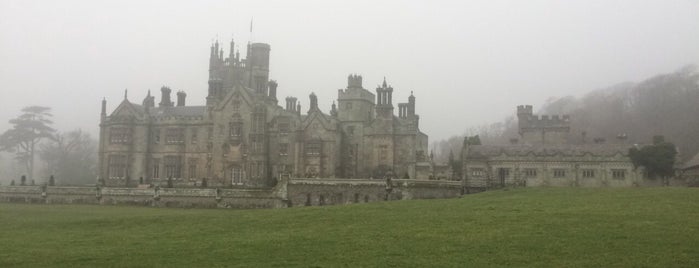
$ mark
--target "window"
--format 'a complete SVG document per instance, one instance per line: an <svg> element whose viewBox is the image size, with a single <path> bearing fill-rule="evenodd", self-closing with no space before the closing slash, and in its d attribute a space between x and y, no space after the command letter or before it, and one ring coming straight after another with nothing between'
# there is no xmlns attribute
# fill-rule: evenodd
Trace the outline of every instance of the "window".
<svg viewBox="0 0 699 268"><path fill-rule="evenodd" d="M231 137L238 138L242 136L242 130L243 126L242 122L232 122L230 123L229 124L229 136Z"/></svg>
<svg viewBox="0 0 699 268"><path fill-rule="evenodd" d="M287 143L282 143L280 144L279 145L279 154L283 156L289 155L288 154L288 147L289 147Z"/></svg>
<svg viewBox="0 0 699 268"><path fill-rule="evenodd" d="M207 137L210 141L213 137L214 130L213 127L208 127L207 136Z"/></svg>
<svg viewBox="0 0 699 268"><path fill-rule="evenodd" d="M346 109L349 110L353 109L352 108L352 103L347 103L346 105Z"/></svg>
<svg viewBox="0 0 699 268"><path fill-rule="evenodd" d="M180 144L184 143L184 129L182 128L170 128L166 130L165 143L168 144Z"/></svg>
<svg viewBox="0 0 699 268"><path fill-rule="evenodd" d="M131 142L131 136L130 129L121 127L117 128L116 127L114 128L110 128L110 143L113 144L127 144Z"/></svg>
<svg viewBox="0 0 699 268"><path fill-rule="evenodd" d="M532 168L526 168L524 174L525 172L525 177L529 178L534 177L538 176L537 175L537 170Z"/></svg>
<svg viewBox="0 0 699 268"><path fill-rule="evenodd" d="M471 168L471 175L474 176L483 176L484 174L484 169L482 168Z"/></svg>
<svg viewBox="0 0 699 268"><path fill-rule="evenodd" d="M161 137L160 134L160 129L156 128L152 130L152 140L155 144L159 144L160 142Z"/></svg>
<svg viewBox="0 0 699 268"><path fill-rule="evenodd" d="M305 151L307 155L320 155L321 149L321 142L317 141L313 142L310 142L305 145Z"/></svg>
<svg viewBox="0 0 699 268"><path fill-rule="evenodd" d="M193 158L192 158L187 161L189 161L188 165L189 177L190 179L197 178L197 159Z"/></svg>
<svg viewBox="0 0 699 268"><path fill-rule="evenodd" d="M627 170L621 169L613 169L612 172L612 178L615 179L624 179L625 177L625 171Z"/></svg>
<svg viewBox="0 0 699 268"><path fill-rule="evenodd" d="M251 162L248 166L248 177L251 178L260 178L263 173L264 164L263 166L262 162Z"/></svg>
<svg viewBox="0 0 699 268"><path fill-rule="evenodd" d="M191 144L197 144L198 140L198 129L196 128L192 128L191 131Z"/></svg>
<svg viewBox="0 0 699 268"><path fill-rule="evenodd" d="M127 163L127 159L125 155L110 155L109 158L108 162L109 170L109 174L108 174L110 178L124 178L126 175Z"/></svg>
<svg viewBox="0 0 699 268"><path fill-rule="evenodd" d="M160 159L158 158L153 158L152 161L152 178L159 178L160 176L159 172L160 166Z"/></svg>
<svg viewBox="0 0 699 268"><path fill-rule="evenodd" d="M264 137L261 135L250 135L251 137L250 149L251 153L262 153L264 152L263 141Z"/></svg>
<svg viewBox="0 0 699 268"><path fill-rule="evenodd" d="M166 156L164 162L165 160L165 174L167 178L181 178L181 167L182 165L180 156Z"/></svg>
<svg viewBox="0 0 699 268"><path fill-rule="evenodd" d="M265 127L265 117L263 113L259 113L257 112L252 115L251 126L251 132L256 133L264 133Z"/></svg>
<svg viewBox="0 0 699 268"><path fill-rule="evenodd" d="M582 171L582 174L583 178L594 178L595 176L595 171L591 169L586 169Z"/></svg>
<svg viewBox="0 0 699 268"><path fill-rule="evenodd" d="M237 167L233 167L231 170L231 181L233 185L242 185L243 176L243 172L241 168Z"/></svg>
<svg viewBox="0 0 699 268"><path fill-rule="evenodd" d="M562 178L566 176L566 171L563 169L555 169L554 168L553 173L554 178Z"/></svg>

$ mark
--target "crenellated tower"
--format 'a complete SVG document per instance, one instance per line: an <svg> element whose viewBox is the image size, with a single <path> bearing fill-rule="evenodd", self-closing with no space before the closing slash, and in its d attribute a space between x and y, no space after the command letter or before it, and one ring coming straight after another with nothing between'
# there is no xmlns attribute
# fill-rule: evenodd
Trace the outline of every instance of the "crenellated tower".
<svg viewBox="0 0 699 268"><path fill-rule="evenodd" d="M338 119L343 122L363 122L373 119L373 115L375 106L374 99L375 101L375 95L362 87L362 76L355 74L350 74L347 79L347 89L338 89L338 108L337 106Z"/></svg>
<svg viewBox="0 0 699 268"><path fill-rule="evenodd" d="M533 114L533 107L530 105L519 105L517 109L518 124L519 132L522 142L528 144L564 144L568 143L570 131L570 119L569 115L552 115L554 116L544 115L538 116Z"/></svg>
<svg viewBox="0 0 699 268"><path fill-rule="evenodd" d="M235 85L241 85L252 89L257 93L267 97L272 101L276 102L276 82L272 83L269 78L270 45L263 43L252 43L247 45L246 59L240 59L240 53L235 47L235 42L231 39L230 46L230 50L227 58L224 58L224 50L217 40L210 47L209 73L208 82L208 94L206 100L207 106L212 106L225 96Z"/></svg>

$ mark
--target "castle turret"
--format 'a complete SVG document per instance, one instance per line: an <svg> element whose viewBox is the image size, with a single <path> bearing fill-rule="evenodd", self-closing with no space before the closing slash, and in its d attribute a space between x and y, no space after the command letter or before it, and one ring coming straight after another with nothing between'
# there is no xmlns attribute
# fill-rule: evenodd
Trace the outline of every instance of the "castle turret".
<svg viewBox="0 0 699 268"><path fill-rule="evenodd" d="M533 107L530 105L518 105L517 108L518 126L520 130L520 134L522 133L522 129L528 127L530 119L533 115Z"/></svg>
<svg viewBox="0 0 699 268"><path fill-rule="evenodd" d="M178 91L177 94L177 105L178 107L183 106L185 106L185 102L186 94L184 91Z"/></svg>
<svg viewBox="0 0 699 268"><path fill-rule="evenodd" d="M253 43L248 46L247 68L249 69L250 75L249 87L254 89L259 92L263 93L266 89L266 84L269 78L269 58L271 49L269 44L261 43Z"/></svg>
<svg viewBox="0 0 699 268"><path fill-rule="evenodd" d="M170 98L171 89L167 87L163 86L161 89L162 96L161 97L161 101L159 104L160 107L172 107L173 105L173 103Z"/></svg>
<svg viewBox="0 0 699 268"><path fill-rule="evenodd" d="M533 114L533 109L531 105L521 105L517 107L517 112L519 132L522 142L529 144L564 144L568 142L570 129L570 118L567 114L562 116L556 115L551 116L545 115L537 116Z"/></svg>
<svg viewBox="0 0 699 268"><path fill-rule="evenodd" d="M362 75L350 74L347 79L347 89L338 89L338 104L337 111L339 120L345 122L353 122L368 121L372 119L375 107L375 95L371 92L363 88L362 83Z"/></svg>

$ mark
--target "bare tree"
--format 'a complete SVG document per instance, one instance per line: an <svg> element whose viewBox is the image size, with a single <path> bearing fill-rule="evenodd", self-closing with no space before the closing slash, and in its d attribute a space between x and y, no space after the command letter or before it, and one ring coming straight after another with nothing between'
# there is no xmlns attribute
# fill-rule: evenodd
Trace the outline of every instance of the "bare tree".
<svg viewBox="0 0 699 268"><path fill-rule="evenodd" d="M59 184L85 184L94 182L96 174L96 141L91 138L89 134L85 133L80 130L77 130L66 133L60 134L55 134L53 138L50 142L41 145L40 157L46 163L45 170L47 176L54 175Z"/></svg>

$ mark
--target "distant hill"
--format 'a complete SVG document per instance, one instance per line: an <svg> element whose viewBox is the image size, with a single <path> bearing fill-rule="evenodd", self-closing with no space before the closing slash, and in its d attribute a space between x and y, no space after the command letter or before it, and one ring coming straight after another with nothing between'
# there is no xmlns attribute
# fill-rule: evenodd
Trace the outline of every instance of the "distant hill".
<svg viewBox="0 0 699 268"><path fill-rule="evenodd" d="M675 143L680 150L680 161L686 161L699 152L699 73L697 66L691 65L671 73L657 75L638 83L627 82L589 92L581 97L568 96L560 98L551 98L539 109L538 114L571 114L571 142L582 142L583 131L588 140L595 138L603 138L609 142L615 140L619 134L626 134L629 143L649 143L654 135L664 135L666 140ZM432 144L438 161L446 161L450 150L457 155L456 148L460 148L464 135L479 135L484 144L507 143L510 138L517 137L517 123L513 115L500 122L473 128L468 133L451 137L447 140L437 141Z"/></svg>
<svg viewBox="0 0 699 268"><path fill-rule="evenodd" d="M680 150L680 157L684 160L690 158L699 152L699 73L696 66L688 66L672 73L658 75L638 83L625 83L602 89L593 91L580 98L570 97L549 100L541 109L541 114L570 114L572 119L571 126L571 132L574 140L581 140L583 130L587 137L601 137L609 141L614 139L620 134L627 134L629 143L649 143L654 135L664 135L667 140L676 144Z"/></svg>

